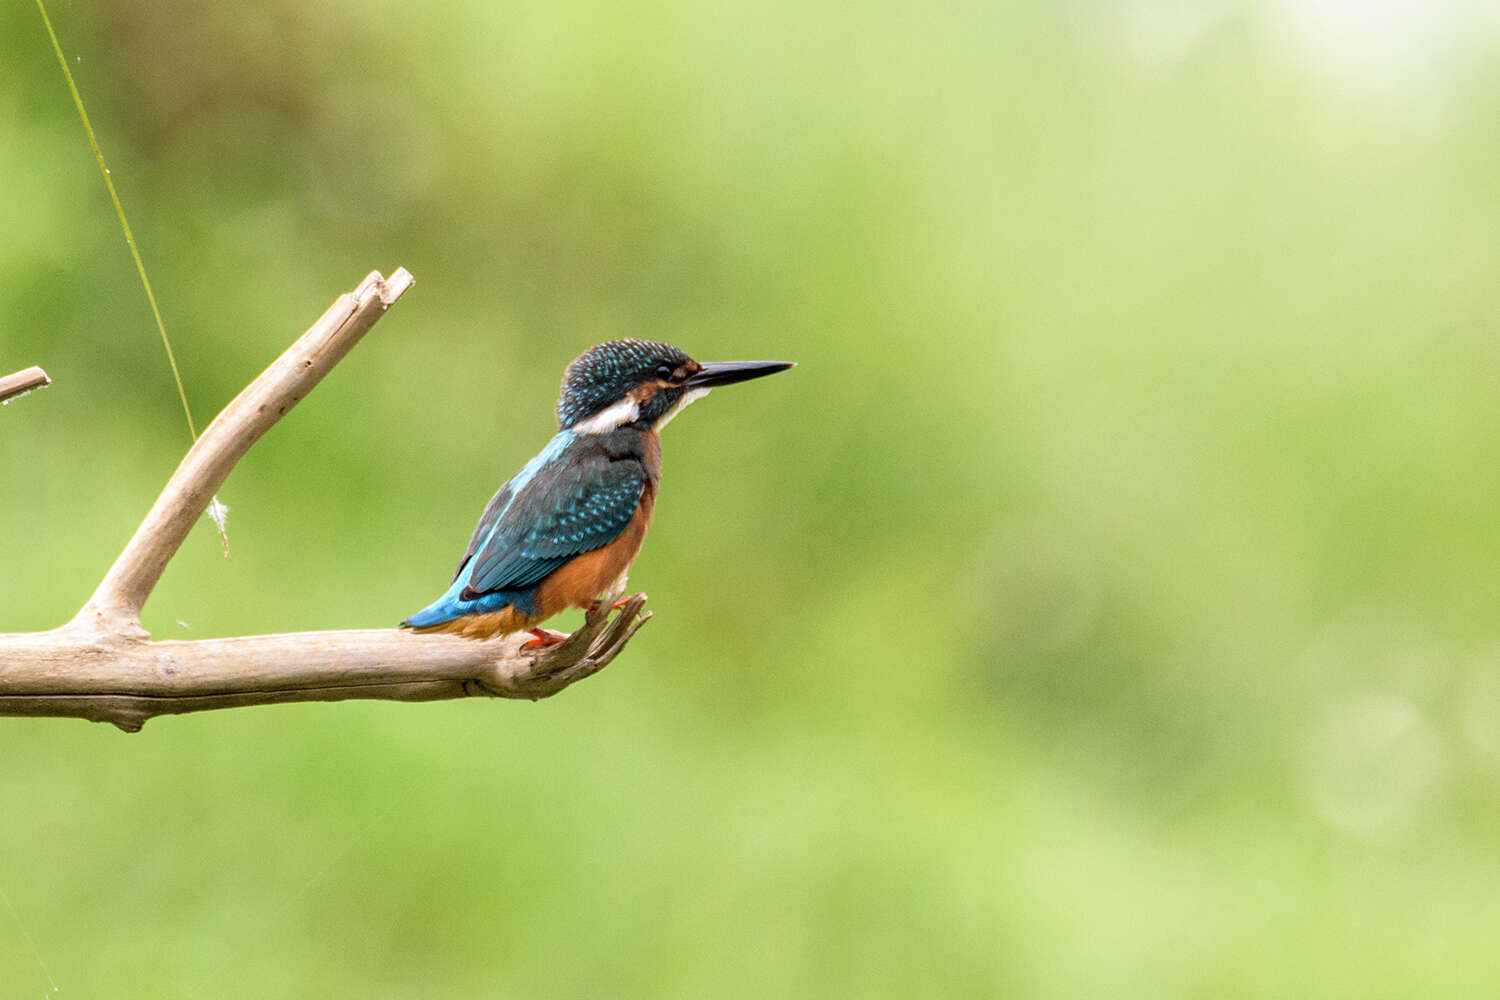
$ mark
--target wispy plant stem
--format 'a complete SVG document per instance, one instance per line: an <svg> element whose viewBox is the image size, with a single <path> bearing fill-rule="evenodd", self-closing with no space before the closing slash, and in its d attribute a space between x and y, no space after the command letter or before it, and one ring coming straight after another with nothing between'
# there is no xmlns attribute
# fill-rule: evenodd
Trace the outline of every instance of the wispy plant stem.
<svg viewBox="0 0 1500 1000"><path fill-rule="evenodd" d="M45 7L43 0L36 0L44 24L109 193L161 338L192 440L196 440L198 435L175 355L140 252L87 113L81 96ZM226 508L214 494L208 507L219 533L226 558L229 554L225 516Z"/></svg>

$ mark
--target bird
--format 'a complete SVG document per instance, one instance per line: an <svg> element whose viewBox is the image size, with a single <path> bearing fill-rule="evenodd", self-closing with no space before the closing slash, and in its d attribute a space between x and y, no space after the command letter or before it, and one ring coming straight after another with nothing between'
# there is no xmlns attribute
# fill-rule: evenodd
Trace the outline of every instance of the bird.
<svg viewBox="0 0 1500 1000"><path fill-rule="evenodd" d="M546 647L566 637L535 626L567 608L597 609L600 596L624 577L641 546L652 519L661 471L660 431L687 406L713 389L794 368L795 362L759 361L700 363L673 345L635 338L609 341L589 348L566 367L556 407L558 433L499 489L484 509L450 585L438 599L401 622L401 627L420 633L450 633L477 640L530 631L523 648Z"/></svg>

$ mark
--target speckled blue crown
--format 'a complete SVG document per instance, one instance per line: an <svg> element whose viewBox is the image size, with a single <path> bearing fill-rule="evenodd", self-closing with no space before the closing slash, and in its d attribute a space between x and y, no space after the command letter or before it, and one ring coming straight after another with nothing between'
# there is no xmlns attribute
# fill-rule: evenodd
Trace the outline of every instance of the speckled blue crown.
<svg viewBox="0 0 1500 1000"><path fill-rule="evenodd" d="M621 339L594 346L572 361L565 371L557 407L558 429L565 429L620 400L630 388L656 375L659 367L670 371L692 360L689 356L673 345L637 339Z"/></svg>

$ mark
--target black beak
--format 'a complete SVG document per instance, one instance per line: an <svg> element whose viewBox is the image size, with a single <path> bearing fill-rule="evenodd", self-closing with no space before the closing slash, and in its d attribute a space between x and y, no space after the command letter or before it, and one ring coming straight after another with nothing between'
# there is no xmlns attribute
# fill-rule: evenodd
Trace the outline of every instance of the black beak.
<svg viewBox="0 0 1500 1000"><path fill-rule="evenodd" d="M685 387L691 389L704 389L736 383L768 375L789 369L795 366L795 362L773 361L738 361L738 362L704 363L701 370L689 377L685 383Z"/></svg>

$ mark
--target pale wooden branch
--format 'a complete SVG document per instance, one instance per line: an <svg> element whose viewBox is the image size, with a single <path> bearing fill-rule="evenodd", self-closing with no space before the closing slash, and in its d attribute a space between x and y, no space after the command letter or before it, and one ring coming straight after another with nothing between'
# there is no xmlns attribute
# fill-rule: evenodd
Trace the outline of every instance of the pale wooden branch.
<svg viewBox="0 0 1500 1000"><path fill-rule="evenodd" d="M224 409L189 451L137 531L88 602L68 624L48 632L0 634L0 715L75 717L108 722L134 732L153 716L250 705L359 698L420 701L480 695L536 699L549 696L607 666L651 615L643 610L645 595L634 595L613 615L609 601L564 643L534 651L521 649L525 634L484 641L390 630L311 632L186 641L152 642L139 623L140 610L168 562L235 463L264 432L310 391L413 282L403 268L388 280L373 272L351 293L343 296L290 348Z"/></svg>
<svg viewBox="0 0 1500 1000"><path fill-rule="evenodd" d="M133 637L91 635L71 625L48 632L0 634L0 715L74 717L111 723L133 733L152 717L213 709L292 702L361 699L424 701L476 696L541 699L599 671L615 657L651 613L642 611L646 595L636 594L614 615L606 604L563 644L534 651L520 649L526 633L482 641L447 635L421 635L396 629L309 632L184 641L153 642Z"/></svg>
<svg viewBox="0 0 1500 1000"><path fill-rule="evenodd" d="M374 271L352 292L338 297L321 318L226 407L195 442L125 548L74 622L80 625L94 625L111 631L138 630L140 610L167 564L230 471L260 436L302 399L335 366L412 283L412 276L402 267L387 281Z"/></svg>
<svg viewBox="0 0 1500 1000"><path fill-rule="evenodd" d="M51 379L40 366L32 366L25 369L0 377L0 402L5 402L14 397L22 396L37 388L43 387L51 384Z"/></svg>

